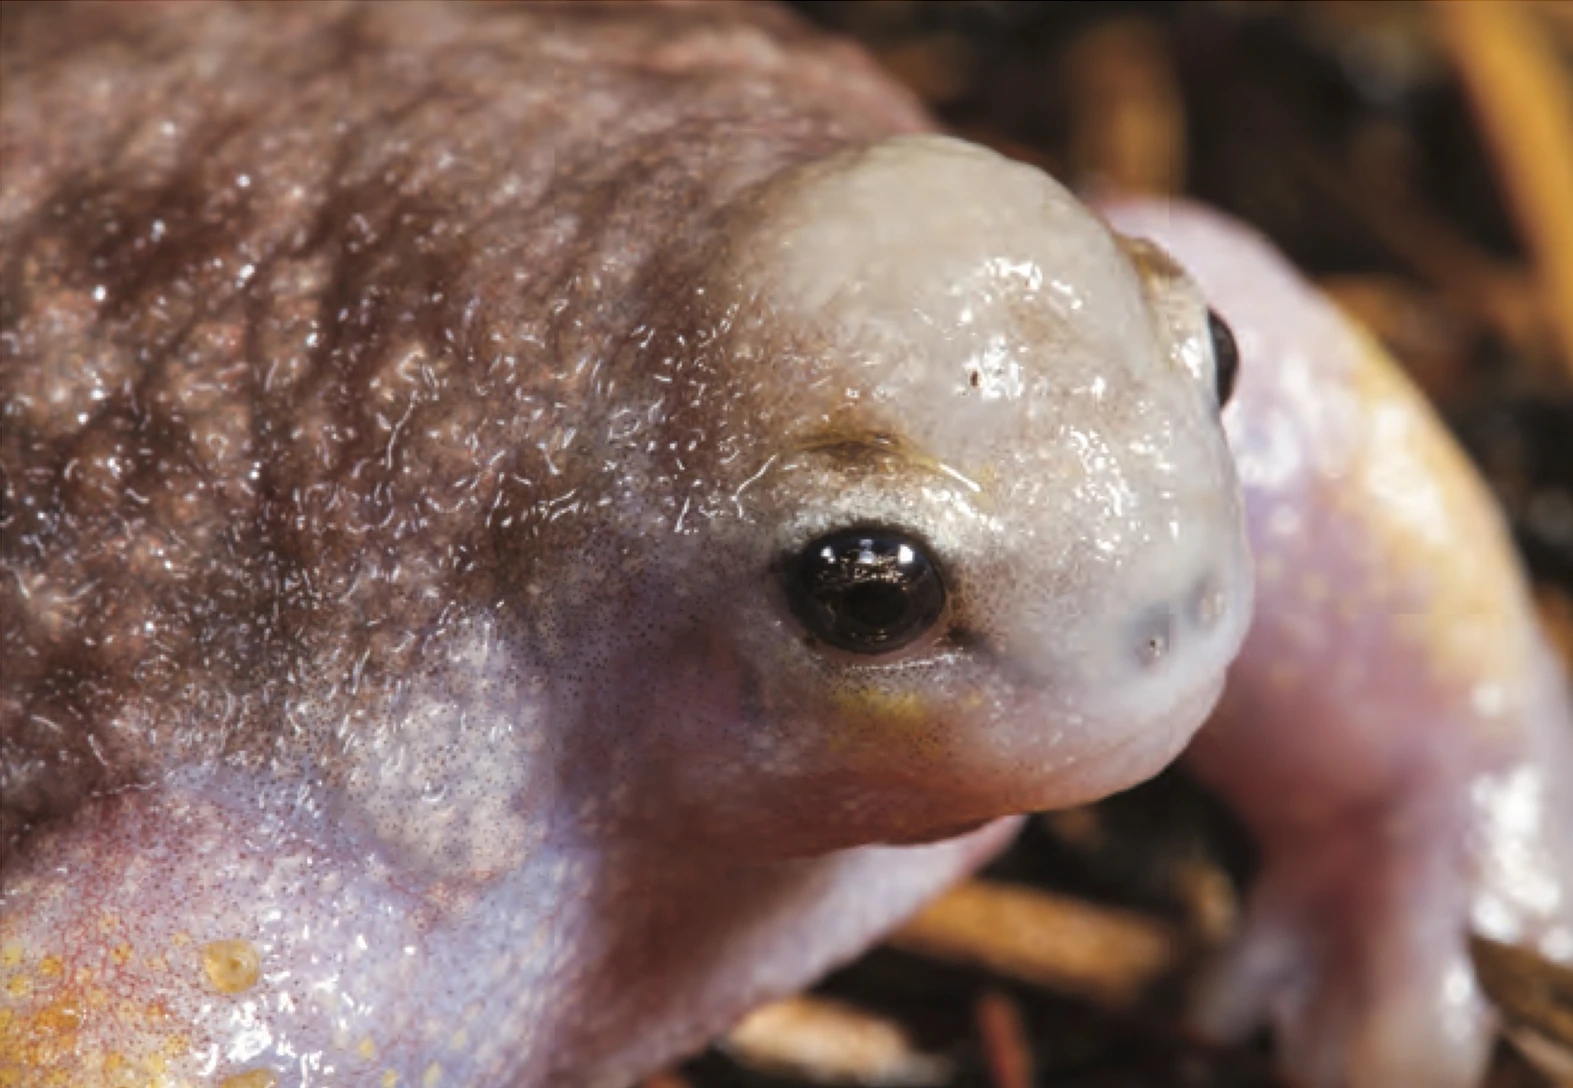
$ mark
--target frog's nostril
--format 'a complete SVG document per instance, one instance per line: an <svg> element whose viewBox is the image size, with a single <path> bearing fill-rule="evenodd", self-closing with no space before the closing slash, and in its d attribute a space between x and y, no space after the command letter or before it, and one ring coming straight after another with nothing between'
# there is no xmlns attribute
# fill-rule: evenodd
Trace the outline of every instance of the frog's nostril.
<svg viewBox="0 0 1573 1088"><path fill-rule="evenodd" d="M1136 661L1145 668L1155 666L1165 659L1170 652L1175 633L1175 617L1171 608L1166 605L1151 607L1138 618L1134 633L1133 648Z"/></svg>
<svg viewBox="0 0 1573 1088"><path fill-rule="evenodd" d="M1170 601L1149 606L1138 614L1128 632L1128 651L1142 668L1156 668L1175 653L1181 651L1187 638L1211 633L1219 628L1229 608L1228 596L1223 581L1215 572L1210 571L1194 581L1187 590Z"/></svg>
<svg viewBox="0 0 1573 1088"><path fill-rule="evenodd" d="M1204 630L1209 630L1216 626L1227 610L1226 594L1221 580L1213 573L1209 572L1198 579L1191 590L1186 603L1186 614L1195 625Z"/></svg>

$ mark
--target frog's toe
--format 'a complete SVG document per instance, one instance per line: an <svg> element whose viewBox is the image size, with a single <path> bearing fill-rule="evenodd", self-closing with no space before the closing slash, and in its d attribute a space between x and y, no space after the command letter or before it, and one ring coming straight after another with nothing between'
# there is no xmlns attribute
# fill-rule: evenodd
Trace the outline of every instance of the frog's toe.
<svg viewBox="0 0 1573 1088"><path fill-rule="evenodd" d="M1246 928L1203 980L1194 1014L1201 1028L1218 1037L1238 1037L1267 1022L1276 1032L1281 1066L1299 1082L1319 1088L1468 1088L1480 1082L1489 1052L1494 1017L1476 983L1467 957L1468 890L1453 849L1364 841L1350 835L1334 847L1276 852L1255 891Z"/></svg>

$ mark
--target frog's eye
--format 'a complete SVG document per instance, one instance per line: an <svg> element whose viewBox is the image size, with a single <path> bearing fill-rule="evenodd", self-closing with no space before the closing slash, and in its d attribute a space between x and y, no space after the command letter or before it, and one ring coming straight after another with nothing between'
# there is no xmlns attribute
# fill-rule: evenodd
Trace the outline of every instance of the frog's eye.
<svg viewBox="0 0 1573 1088"><path fill-rule="evenodd" d="M852 653L871 655L887 653L912 643L934 625L944 608L946 592L939 571L922 544L896 531L876 527L838 531L811 541L797 555L788 557L778 570L790 609L814 638Z"/></svg>
<svg viewBox="0 0 1573 1088"><path fill-rule="evenodd" d="M1239 366L1239 355L1237 346L1229 325L1210 307L1207 314L1209 332L1214 353L1216 390L1219 408L1228 403L1233 391Z"/></svg>

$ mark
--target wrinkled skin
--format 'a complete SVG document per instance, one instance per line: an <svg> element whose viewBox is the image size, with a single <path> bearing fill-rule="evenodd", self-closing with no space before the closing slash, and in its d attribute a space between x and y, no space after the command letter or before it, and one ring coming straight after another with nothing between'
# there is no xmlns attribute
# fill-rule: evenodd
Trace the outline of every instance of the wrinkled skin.
<svg viewBox="0 0 1573 1088"><path fill-rule="evenodd" d="M281 1083L622 1084L854 953L1006 841L1013 813L1080 802L1143 779L1179 752L1230 683L1196 757L1260 833L1269 861L1252 924L1202 1009L1225 1032L1277 1015L1295 1069L1326 1084L1472 1083L1487 1024L1460 958L1463 924L1572 955L1569 931L1566 688L1538 641L1495 515L1413 396L1253 240L1195 210L1121 209L1119 228L1168 244L1239 331L1250 365L1221 426L1205 301L1190 277L1151 245L1118 237L1041 173L945 138L858 54L762 7L37 7L5 18L0 257L3 261L4 652L0 1071L110 1085L161 1074L177 1085L269 1072ZM898 529L932 558L947 590L940 619L899 651L869 656L826 645L787 604L782 564L825 533L855 525ZM1258 552L1265 605L1241 652L1254 601L1246 537ZM1406 522L1394 476L1436 500ZM1470 579L1440 536L1469 540ZM1322 676L1313 699L1284 675Z"/></svg>

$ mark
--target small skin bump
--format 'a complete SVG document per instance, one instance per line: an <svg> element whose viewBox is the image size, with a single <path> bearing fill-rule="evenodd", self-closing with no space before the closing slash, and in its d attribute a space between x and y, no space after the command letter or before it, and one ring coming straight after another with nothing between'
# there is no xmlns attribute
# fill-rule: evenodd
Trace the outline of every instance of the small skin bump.
<svg viewBox="0 0 1573 1088"><path fill-rule="evenodd" d="M1199 581L1193 591L1189 603L1189 616L1195 624L1204 630L1211 630L1224 616L1227 609L1227 595L1213 576L1206 576Z"/></svg>
<svg viewBox="0 0 1573 1088"><path fill-rule="evenodd" d="M203 946L201 958L204 973L211 984L223 994L241 994L256 984L260 976L260 959L256 950L249 942L242 940L218 940Z"/></svg>

